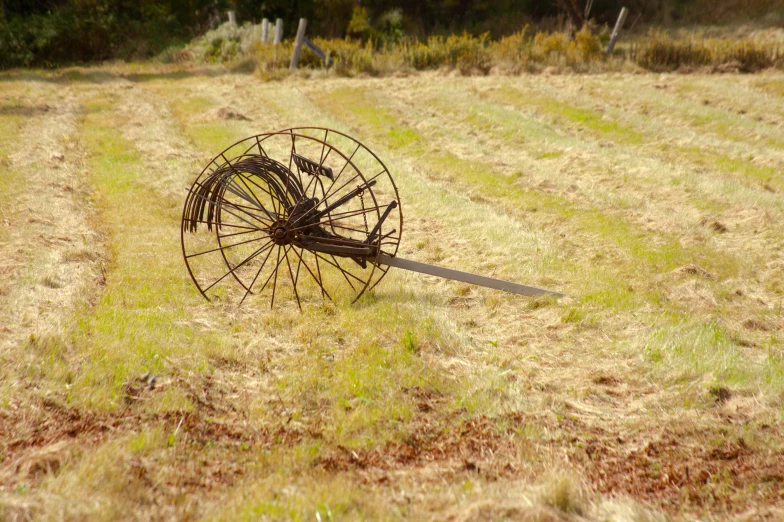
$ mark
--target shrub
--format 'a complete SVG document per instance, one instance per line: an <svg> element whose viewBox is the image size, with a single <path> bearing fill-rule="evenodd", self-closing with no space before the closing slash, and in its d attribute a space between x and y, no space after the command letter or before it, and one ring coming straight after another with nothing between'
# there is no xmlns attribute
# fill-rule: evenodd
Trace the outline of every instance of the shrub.
<svg viewBox="0 0 784 522"><path fill-rule="evenodd" d="M537 55L541 57L547 57L547 55L564 55L569 45L569 38L567 34L562 32L546 33L539 32L534 36L533 47Z"/></svg>
<svg viewBox="0 0 784 522"><path fill-rule="evenodd" d="M714 52L717 59L722 63L737 64L740 71L745 72L753 72L774 66L779 59L779 54L778 47L771 44L759 43L751 41L738 41L736 42L722 42L717 44Z"/></svg>
<svg viewBox="0 0 784 522"><path fill-rule="evenodd" d="M227 63L250 53L256 43L261 41L261 25L245 24L241 26L226 22L195 40L188 46L188 50L196 60L212 63Z"/></svg>
<svg viewBox="0 0 784 522"><path fill-rule="evenodd" d="M357 74L369 74L374 75L379 73L376 63L373 42L369 40L363 44L359 42L350 40L333 40L317 39L315 43L320 47L332 58L334 70L338 75L345 76L353 76Z"/></svg>
<svg viewBox="0 0 784 522"><path fill-rule="evenodd" d="M754 72L782 63L778 48L774 43L746 40L741 41L712 39L696 43L691 40L677 40L661 33L650 33L639 49L636 58L637 63L643 67L655 71L672 71L684 66L688 67L730 65L742 72Z"/></svg>
<svg viewBox="0 0 784 522"><path fill-rule="evenodd" d="M499 65L518 72L525 66L532 61L532 44L531 39L527 36L528 26L526 25L522 30L509 36L503 38L491 46L491 54Z"/></svg>
<svg viewBox="0 0 784 522"><path fill-rule="evenodd" d="M580 31L576 33L574 39L569 43L568 52L572 61L589 61L594 60L600 57L602 53L602 46L598 37L594 36L586 24Z"/></svg>
<svg viewBox="0 0 784 522"><path fill-rule="evenodd" d="M643 67L655 71L662 71L675 70L683 66L694 66L709 65L712 61L712 54L709 48L701 44L695 44L691 41L677 41L658 33L652 33L638 51L636 58L637 63Z"/></svg>
<svg viewBox="0 0 784 522"><path fill-rule="evenodd" d="M464 74L479 72L486 74L492 66L492 62L488 49L488 35L486 34L476 37L464 33L460 35L451 35L446 38L439 36L432 36L424 43L418 41L412 44L407 44L405 48L405 60L412 67L418 70L438 68L444 66L458 69Z"/></svg>

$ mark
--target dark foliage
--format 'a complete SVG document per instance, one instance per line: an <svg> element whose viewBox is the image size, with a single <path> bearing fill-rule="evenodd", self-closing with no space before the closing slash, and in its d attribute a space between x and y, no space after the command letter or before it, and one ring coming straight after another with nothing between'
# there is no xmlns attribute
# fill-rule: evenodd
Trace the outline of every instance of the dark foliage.
<svg viewBox="0 0 784 522"><path fill-rule="evenodd" d="M435 35L445 36L465 32L476 36L486 34L495 39L514 33L527 23L544 21L552 26L571 20L573 30L577 30L585 17L585 0L207 0L0 0L0 69L12 67L48 67L113 59L142 59L156 55L165 49L188 41L224 20L226 11L233 8L239 22L258 22L263 18L284 20L284 35L291 36L300 17L309 18L308 34L340 39L350 33L355 37L384 41L398 41L404 34L422 39ZM701 0L659 0L653 3L642 0L592 0L589 17L599 24L612 24L623 2L647 21L668 20Z"/></svg>

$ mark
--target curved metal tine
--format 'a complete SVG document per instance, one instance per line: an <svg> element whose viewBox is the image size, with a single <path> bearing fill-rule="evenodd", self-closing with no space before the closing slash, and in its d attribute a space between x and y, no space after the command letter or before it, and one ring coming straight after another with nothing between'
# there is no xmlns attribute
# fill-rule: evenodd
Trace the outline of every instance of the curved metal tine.
<svg viewBox="0 0 784 522"><path fill-rule="evenodd" d="M254 192L244 182L245 179L270 196L274 204L275 197L267 190L262 187L249 178L244 178L241 172L236 169L226 157L223 152L219 155L224 159L225 163L230 169L243 183L251 194ZM278 218L272 217L259 201L258 204L265 213L274 221ZM242 198L253 204L251 200L241 194L231 191ZM212 164L217 166L219 170L225 167L219 165L213 158ZM230 183L234 180L228 178ZM223 184L228 188L230 187ZM276 208L276 214L278 213ZM212 171L214 174L215 170Z"/></svg>
<svg viewBox="0 0 784 522"><path fill-rule="evenodd" d="M247 190L248 192L244 192L240 186L231 177L227 177L226 179L228 183L224 183L225 188L235 195L261 210L274 222L278 218L272 216L269 212L258 199L248 185L245 183L244 178L241 173L232 167L235 174L240 180ZM252 183L262 190L265 190L254 183ZM272 197L268 191L264 191L266 192Z"/></svg>
<svg viewBox="0 0 784 522"><path fill-rule="evenodd" d="M268 226L271 222L266 221L261 217L259 215L249 211L249 207L230 201L221 196L222 204L229 208L232 208L254 219L263 225Z"/></svg>
<svg viewBox="0 0 784 522"><path fill-rule="evenodd" d="M270 253L274 243L271 242L270 244L266 245L261 248L257 250L250 256L240 263L207 287L202 291L205 293L214 286L222 280L229 275L234 273L234 271L238 269L262 253L266 249L270 249ZM248 289L243 284L242 287Z"/></svg>
<svg viewBox="0 0 784 522"><path fill-rule="evenodd" d="M251 188L245 183L244 176L238 175L238 177L249 193L244 193L239 185L236 184L233 179L229 178L229 183L233 183L236 187L236 191L231 189L231 192L253 205L265 213L273 222L277 219L277 215L272 215L264 206L256 196ZM230 190L229 186L225 187Z"/></svg>
<svg viewBox="0 0 784 522"><path fill-rule="evenodd" d="M240 172L237 177L248 192L243 191L241 187L235 182L233 178L228 178L230 184L234 184L236 191L234 194L255 206L274 220L278 218L271 216L268 210L264 206L264 205L245 181L246 179L255 185L260 189L265 192L271 197L273 196L265 189L244 176Z"/></svg>
<svg viewBox="0 0 784 522"><path fill-rule="evenodd" d="M245 179L253 185L258 188L269 196L276 216L281 214L280 208L275 204L279 196L273 194L268 190L263 187L254 181L249 176L243 179ZM280 202L282 207L283 203Z"/></svg>
<svg viewBox="0 0 784 522"><path fill-rule="evenodd" d="M200 188L205 189L204 185L196 181L189 191L189 196L195 196L199 198L203 201L209 203L217 208L221 208L219 204L193 190L193 186L197 186ZM228 206L237 210L247 215L264 224L266 224L263 220L259 219L258 215L250 213L246 210L243 210L242 206L224 200ZM258 228L256 225L228 211L226 211L230 214L252 226ZM226 187L225 183L223 186Z"/></svg>
<svg viewBox="0 0 784 522"><path fill-rule="evenodd" d="M250 285L246 287L246 291L243 297L238 305L238 307L242 305L247 296L251 293L252 288L261 272L269 259L270 256L273 249L270 249L262 264L253 279ZM280 249L278 249L278 256L280 252ZM263 291L264 287L258 292Z"/></svg>
<svg viewBox="0 0 784 522"><path fill-rule="evenodd" d="M199 198L208 203L217 209L219 209L223 212L224 211L258 230L261 230L257 225L225 209L222 205L207 198L197 193L193 193L193 195ZM242 210L242 212L252 217L254 217L263 224L267 224L259 220L257 216L253 216ZM236 208L236 207L229 205L229 208Z"/></svg>
<svg viewBox="0 0 784 522"><path fill-rule="evenodd" d="M251 178L247 176L242 176L242 173L233 168L234 171L243 181L247 181L270 197L274 203L276 197L274 194L257 183ZM213 165L217 165L213 159ZM248 186L248 190L252 191ZM213 173L216 171L212 171Z"/></svg>
<svg viewBox="0 0 784 522"><path fill-rule="evenodd" d="M226 199L221 195L221 203L211 203L217 208L237 218L248 224L255 226L257 230L263 230L272 223L264 220L256 214L249 212L246 206L237 204ZM254 219L258 224L250 222L242 218L242 216L236 214L226 209L232 209ZM221 221L221 226L224 226Z"/></svg>
<svg viewBox="0 0 784 522"><path fill-rule="evenodd" d="M228 176L224 178L228 181L229 185L225 185L228 189L231 183L235 185L238 192L233 192L237 195L249 203L262 209L263 209L263 206L259 200L255 196L250 188L245 183L243 179L242 174L238 171L233 168L231 169L235 171L235 176L240 179L245 187L248 191L253 197L241 191L243 190L234 182L233 178L229 177Z"/></svg>

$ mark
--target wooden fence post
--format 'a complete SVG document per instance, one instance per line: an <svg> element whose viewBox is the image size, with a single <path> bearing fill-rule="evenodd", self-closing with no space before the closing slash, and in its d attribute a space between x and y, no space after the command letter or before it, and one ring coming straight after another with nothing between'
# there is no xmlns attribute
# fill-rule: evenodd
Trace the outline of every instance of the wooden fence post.
<svg viewBox="0 0 784 522"><path fill-rule="evenodd" d="M613 50L620 31L622 28L628 14L628 9L625 7L623 7L619 15L606 50L603 57L607 58L611 54Z"/></svg>
<svg viewBox="0 0 784 522"><path fill-rule="evenodd" d="M305 18L300 18L299 24L293 50L289 70L296 70L302 45L304 43L307 21Z"/></svg>
<svg viewBox="0 0 784 522"><path fill-rule="evenodd" d="M236 24L236 18L235 11L231 10L229 10L228 12L227 10L228 19L229 23L237 25Z"/></svg>
<svg viewBox="0 0 784 522"><path fill-rule="evenodd" d="M311 49L322 61L324 61L326 66L329 67L332 65L333 61L331 56L326 54L323 50L314 43L306 36L304 38L304 45Z"/></svg>
<svg viewBox="0 0 784 522"><path fill-rule="evenodd" d="M261 43L266 43L268 39L269 25L269 21L267 18L263 18L262 23Z"/></svg>
<svg viewBox="0 0 784 522"><path fill-rule="evenodd" d="M277 45L281 43L282 39L283 26L283 22L281 18L276 19L275 31L274 40L274 45Z"/></svg>

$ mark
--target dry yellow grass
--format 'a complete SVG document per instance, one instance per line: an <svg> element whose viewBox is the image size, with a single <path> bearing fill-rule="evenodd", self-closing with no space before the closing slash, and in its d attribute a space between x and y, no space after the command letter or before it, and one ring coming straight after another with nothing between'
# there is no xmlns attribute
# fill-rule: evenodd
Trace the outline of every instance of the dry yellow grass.
<svg viewBox="0 0 784 522"><path fill-rule="evenodd" d="M384 80L290 79L274 83L219 71L167 71L126 66L57 73L0 76L1 111L0 167L5 175L3 217L11 222L0 234L0 266L8 266L0 296L4 348L0 352L0 520L164 519L342 519L557 520L774 519L783 515L784 409L782 176L784 102L781 76L639 76L446 78L435 74ZM399 185L406 219L401 256L554 288L570 295L565 300L526 299L394 270L373 294L354 304L307 301L301 314L294 303L249 302L241 308L202 301L188 279L179 253L179 215L186 188L206 161L234 140L262 131L305 124L330 126L355 135L382 157ZM41 243L42 226L61 227L62 243ZM47 211L59 217L46 226L26 218ZM220 119L227 107L249 119ZM58 191L58 183L79 179L73 191ZM63 145L63 161L48 149ZM22 179L37 190L18 191Z"/></svg>

